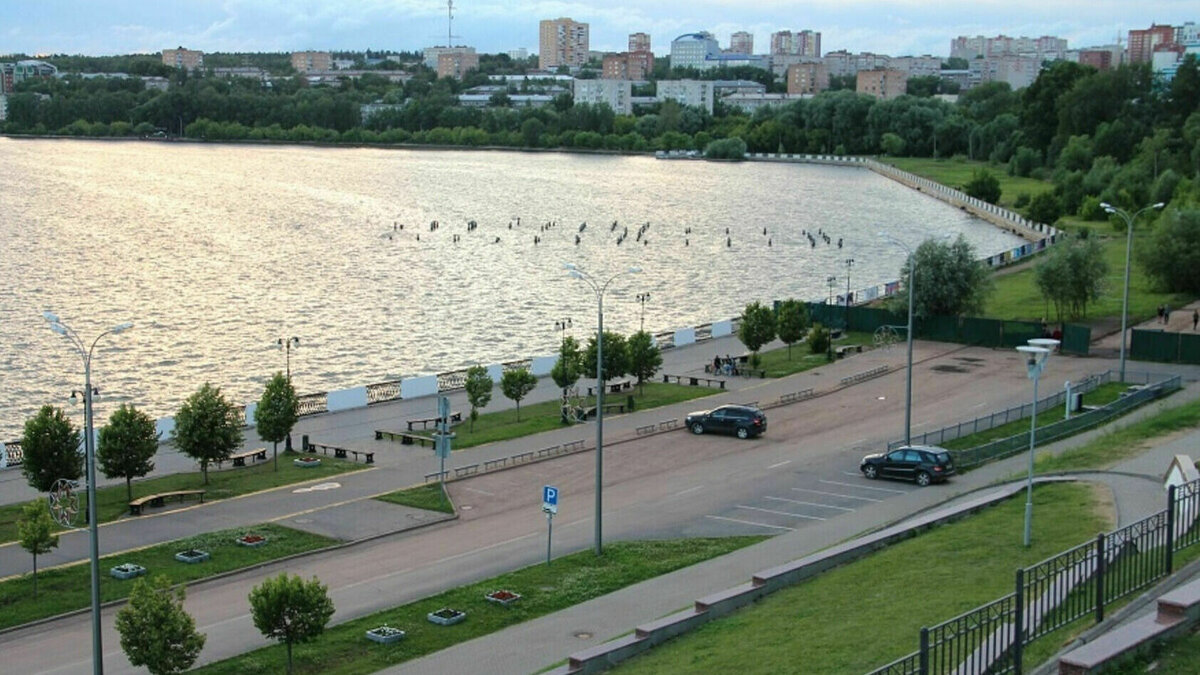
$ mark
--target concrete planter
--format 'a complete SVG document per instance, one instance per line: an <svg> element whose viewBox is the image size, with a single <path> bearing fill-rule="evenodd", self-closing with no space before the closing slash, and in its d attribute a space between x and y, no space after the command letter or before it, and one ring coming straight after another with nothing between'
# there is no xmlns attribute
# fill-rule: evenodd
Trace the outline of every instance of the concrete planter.
<svg viewBox="0 0 1200 675"><path fill-rule="evenodd" d="M115 578L125 580L140 576L146 574L146 570L143 566L131 563L124 563L110 569L110 574Z"/></svg>
<svg viewBox="0 0 1200 675"><path fill-rule="evenodd" d="M516 593L501 589L485 595L485 599L490 602L503 606L508 606L519 600L522 596Z"/></svg>
<svg viewBox="0 0 1200 675"><path fill-rule="evenodd" d="M206 561L212 557L210 553L206 551L195 549L179 552L174 555L175 559L183 563L194 564Z"/></svg>
<svg viewBox="0 0 1200 675"><path fill-rule="evenodd" d="M260 535L244 535L236 540L239 545L250 547L259 547L264 545L268 542L267 538Z"/></svg>
<svg viewBox="0 0 1200 675"><path fill-rule="evenodd" d="M298 458L293 460L293 465L302 468L313 468L318 467L322 464L320 458Z"/></svg>
<svg viewBox="0 0 1200 675"><path fill-rule="evenodd" d="M466 619L466 613L462 611L449 608L444 608L427 614L427 619L431 622L439 625L448 626L456 624Z"/></svg>
<svg viewBox="0 0 1200 675"><path fill-rule="evenodd" d="M404 638L406 635L405 631L385 625L368 630L365 633L367 639L382 644L389 644L397 642Z"/></svg>

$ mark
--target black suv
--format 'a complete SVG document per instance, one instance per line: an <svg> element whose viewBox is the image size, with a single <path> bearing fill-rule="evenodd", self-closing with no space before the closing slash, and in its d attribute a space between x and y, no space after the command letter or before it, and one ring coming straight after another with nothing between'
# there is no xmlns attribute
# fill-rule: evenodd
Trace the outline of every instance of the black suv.
<svg viewBox="0 0 1200 675"><path fill-rule="evenodd" d="M943 448L932 446L905 446L884 454L871 454L864 457L860 464L860 469L867 479L875 479L879 477L912 480L923 487L931 483L944 481L956 472L950 453Z"/></svg>
<svg viewBox="0 0 1200 675"><path fill-rule="evenodd" d="M724 405L708 411L695 412L686 416L685 424L694 434L701 434L707 431L734 434L739 438L745 439L764 433L767 426L766 416L761 410L755 407L740 405Z"/></svg>

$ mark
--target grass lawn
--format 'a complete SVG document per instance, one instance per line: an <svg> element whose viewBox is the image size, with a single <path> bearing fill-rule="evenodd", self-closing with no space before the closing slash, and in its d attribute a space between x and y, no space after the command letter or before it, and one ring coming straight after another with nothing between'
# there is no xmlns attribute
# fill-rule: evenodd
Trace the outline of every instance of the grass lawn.
<svg viewBox="0 0 1200 675"><path fill-rule="evenodd" d="M935 181L952 188L960 189L972 179L973 171L983 167L999 180L1002 192L1000 204L1010 209L1020 193L1028 193L1030 197L1053 190L1053 183L1032 178L1009 176L1005 165L992 165L987 162L957 159L905 158L889 157L879 160L903 170Z"/></svg>
<svg viewBox="0 0 1200 675"><path fill-rule="evenodd" d="M363 468L363 466L350 461L321 456L321 465L313 468L294 467L291 460L302 455L285 455L281 453L278 472L274 472L271 460L241 467L209 472L209 484L204 486L201 472L173 474L133 482L133 497L190 489L206 489L205 501L223 499L290 484L317 479ZM126 489L123 485L97 488L97 509L99 522L113 521L129 512ZM18 537L16 524L23 503L0 506L0 543L16 541ZM81 491L80 508L86 510L86 497Z"/></svg>
<svg viewBox="0 0 1200 675"><path fill-rule="evenodd" d="M557 400L521 406L519 420L516 409L488 413L480 412L473 429L469 419L453 428L456 436L452 442L453 451L497 441L507 440L562 428L561 403ZM650 382L645 382L643 395L638 387L618 394L605 393L606 405L612 403L625 403L632 396L637 410L659 407L720 393L717 389ZM582 397L582 408L595 406L595 397ZM582 379L577 386L585 392L589 384Z"/></svg>
<svg viewBox="0 0 1200 675"><path fill-rule="evenodd" d="M807 343L792 344L789 358L789 349L785 347L760 353L761 363L759 367L765 370L767 377L777 378L812 369L829 363L825 353L812 354ZM843 332L842 337L834 341L834 347L846 345L864 345L869 348L873 345L873 334L862 332Z"/></svg>
<svg viewBox="0 0 1200 675"><path fill-rule="evenodd" d="M977 447L998 440L1022 433L1028 434L1031 422L1027 419L1018 420L983 431L944 442L941 446L951 450L962 450ZM1128 389L1128 384L1114 382L1101 385L1083 396L1084 405L1102 406L1117 400L1122 392ZM1039 412L1037 422L1038 428L1064 420L1064 406L1057 406L1051 410Z"/></svg>
<svg viewBox="0 0 1200 675"><path fill-rule="evenodd" d="M369 673L568 607L653 577L700 562L764 540L764 536L613 543L606 546L604 557L598 558L589 550L555 559L552 565L538 564L332 627L313 643L294 647L295 672L330 674ZM284 646L274 645L190 671L207 675L244 675L281 672L287 659ZM378 645L367 640L364 631L384 625L404 630L408 636L393 645ZM425 615L447 606L468 613L465 621L450 627L433 625ZM485 600L484 595L502 588L523 596L511 606L501 607Z"/></svg>
<svg viewBox="0 0 1200 675"><path fill-rule="evenodd" d="M401 490L377 497L379 500L400 505L446 513L453 513L453 508L448 498L445 494L440 484L436 483Z"/></svg>
<svg viewBox="0 0 1200 675"><path fill-rule="evenodd" d="M1022 547L1023 499L1012 499L961 521L935 529L770 596L751 607L708 624L615 669L623 673L864 673L917 650L920 627L935 625L1012 592L1016 568L1036 563L1082 542L1113 525L1100 515L1098 495L1086 484L1038 486L1034 495L1040 513L1055 513L1057 517L1034 519L1033 546Z"/></svg>
<svg viewBox="0 0 1200 675"><path fill-rule="evenodd" d="M336 544L336 540L271 524L265 524L252 527L212 532L128 553L105 556L100 559L102 602L127 598L135 580L120 580L109 576L109 570L116 565L129 562L146 567L148 575L165 574L174 583L190 582L216 574ZM33 598L33 579L32 574L0 582L0 629L90 606L90 567L87 563L38 571L38 599ZM204 562L189 564L174 560L174 554L193 548L208 551L212 556ZM265 546L251 548L237 544L234 539L251 531L269 539ZM21 549L10 550L10 555L25 554Z"/></svg>
<svg viewBox="0 0 1200 675"><path fill-rule="evenodd" d="M1152 439L1180 431L1200 427L1200 401L1193 401L1159 413L1110 432L1079 447L1054 455L1042 455L1035 460L1035 468L1039 473L1109 467L1123 460L1141 453L1150 445Z"/></svg>

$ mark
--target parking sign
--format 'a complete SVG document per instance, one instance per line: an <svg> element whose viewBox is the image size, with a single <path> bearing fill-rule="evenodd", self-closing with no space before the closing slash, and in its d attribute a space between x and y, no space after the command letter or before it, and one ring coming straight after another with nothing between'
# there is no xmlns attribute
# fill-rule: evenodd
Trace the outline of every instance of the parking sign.
<svg viewBox="0 0 1200 675"><path fill-rule="evenodd" d="M558 497L558 490L555 486L543 486L543 511L551 513L557 513Z"/></svg>

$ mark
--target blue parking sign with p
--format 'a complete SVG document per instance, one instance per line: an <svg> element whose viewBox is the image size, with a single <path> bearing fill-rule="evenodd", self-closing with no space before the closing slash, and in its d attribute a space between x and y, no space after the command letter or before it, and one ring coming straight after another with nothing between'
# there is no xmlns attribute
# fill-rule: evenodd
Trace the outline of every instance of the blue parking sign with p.
<svg viewBox="0 0 1200 675"><path fill-rule="evenodd" d="M547 485L543 487L543 510L552 513L557 513L558 497L558 490L556 487Z"/></svg>

